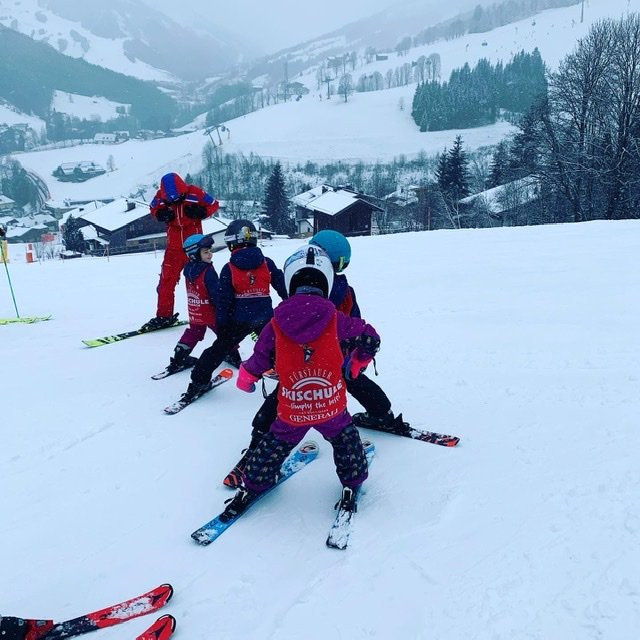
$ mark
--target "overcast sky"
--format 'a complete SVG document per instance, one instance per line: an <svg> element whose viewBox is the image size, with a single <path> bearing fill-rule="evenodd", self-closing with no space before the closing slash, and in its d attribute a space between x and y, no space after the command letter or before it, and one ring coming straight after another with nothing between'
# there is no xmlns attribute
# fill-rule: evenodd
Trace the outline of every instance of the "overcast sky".
<svg viewBox="0 0 640 640"><path fill-rule="evenodd" d="M175 19L194 13L205 15L217 24L244 37L266 51L275 51L301 42L340 27L354 20L371 15L380 10L398 3L398 0L324 0L315 2L307 0L232 0L223 4L220 0L153 0L153 4ZM449 0L446 4L447 8L462 5L467 6L471 4L471 0ZM438 6L443 4L440 0L419 0L424 4Z"/></svg>

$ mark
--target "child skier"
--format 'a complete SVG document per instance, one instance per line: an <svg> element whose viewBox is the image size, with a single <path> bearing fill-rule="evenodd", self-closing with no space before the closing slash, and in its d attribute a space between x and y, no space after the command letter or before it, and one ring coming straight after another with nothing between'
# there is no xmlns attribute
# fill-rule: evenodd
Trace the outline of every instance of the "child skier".
<svg viewBox="0 0 640 640"><path fill-rule="evenodd" d="M187 400L195 396L209 384L213 372L222 362L230 351L252 332L259 333L274 315L270 291L272 286L283 300L287 298L287 294L283 274L270 258L264 256L257 244L258 235L255 227L251 221L240 219L232 222L226 230L225 241L231 253L230 261L224 265L220 273L220 282L217 312L217 338L213 345L202 353L191 374L191 382L182 399Z"/></svg>
<svg viewBox="0 0 640 640"><path fill-rule="evenodd" d="M182 247L189 260L185 266L183 272L186 284L189 319L189 326L185 331L175 347L174 353L167 368L167 373L174 373L182 369L195 365L198 359L189 355L198 343L204 339L207 327L216 332L216 310L219 292L219 279L212 262L212 249L214 242L212 234L193 234L186 239ZM237 347L229 355L229 360L233 360L239 366L241 360Z"/></svg>
<svg viewBox="0 0 640 640"><path fill-rule="evenodd" d="M260 334L252 356L241 366L237 382L237 387L246 392L255 392L255 384L274 361L279 380L277 417L248 459L242 485L221 516L222 520L230 520L243 512L255 497L275 484L282 463L311 427L319 431L333 446L336 470L343 487L341 506L350 510L354 508L356 490L368 476L365 453L358 433L346 408L347 402L343 366L346 378L355 377L372 359L380 344L376 331L362 319L349 317L339 312L328 299L334 277L330 258L321 248L310 246L299 250L286 261L284 268L285 283L290 297L276 308L273 318ZM340 341L352 339L357 344L345 366Z"/></svg>
<svg viewBox="0 0 640 640"><path fill-rule="evenodd" d="M349 265L351 257L351 247L346 237L337 231L324 230L315 234L310 240L310 244L324 249L330 258L334 273L333 284L328 298L338 310L351 317L360 318L361 314L356 298L355 292L342 272ZM401 414L396 418L391 410L391 404L385 393L376 383L361 372L358 376L346 382L347 390L365 409L365 413L357 413L352 416L354 425L384 431L390 431L401 426L403 422ZM277 386L266 398L252 421L252 433L249 445L234 468L225 479L224 484L234 487L240 483L245 465L253 450L276 418L279 390ZM349 344L342 344L345 357L349 355Z"/></svg>

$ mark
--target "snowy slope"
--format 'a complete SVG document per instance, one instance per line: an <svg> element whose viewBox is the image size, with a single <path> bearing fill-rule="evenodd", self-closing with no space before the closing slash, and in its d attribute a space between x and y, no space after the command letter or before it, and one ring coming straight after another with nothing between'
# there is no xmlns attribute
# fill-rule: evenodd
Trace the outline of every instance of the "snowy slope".
<svg viewBox="0 0 640 640"><path fill-rule="evenodd" d="M2 614L67 618L169 580L177 592L167 611L177 616L181 639L231 638L285 640L293 638L534 640L632 637L640 625L639 472L640 351L637 338L639 225L637 221L487 230L445 231L352 239L353 261L347 272L366 316L382 333L378 381L410 421L463 438L456 450L368 432L378 450L358 516L351 549L341 554L323 546L338 491L329 446L322 441L319 460L256 507L209 548L198 548L188 534L221 508L229 493L219 483L248 440L250 421L261 400L228 384L173 418L160 411L187 386L186 373L154 383L148 377L164 365L181 332L175 329L92 350L83 348L79 340L137 326L153 313L160 254L9 265L22 314L54 313L54 321L37 325L2 327L2 411L0 557ZM141 619L98 634L105 640L131 640L149 621ZM280 265L298 242L284 241L263 248ZM13 313L5 277L0 283L0 317ZM184 314L185 296L180 286L177 308ZM227 251L213 255L219 269Z"/></svg>
<svg viewBox="0 0 640 640"><path fill-rule="evenodd" d="M0 24L29 36L37 40L45 41L58 50L72 57L84 58L87 62L108 68L123 74L150 81L175 81L175 77L163 70L154 67L138 59L132 59L126 55L124 48L125 38L111 38L101 37L82 27L79 23L62 17L51 11L41 8L36 0L21 0L17 2L9 0L0 0Z"/></svg>
<svg viewBox="0 0 640 640"><path fill-rule="evenodd" d="M315 85L315 71L311 70L308 74L296 79L307 83L313 92L297 102L281 103L227 122L232 136L223 135L223 152L255 153L292 162L345 160L388 161L402 154L411 157L421 153L434 154L449 146L457 134L461 134L468 150L494 144L514 129L505 122L475 129L420 133L410 115L415 85L377 92L353 94L346 104L340 96L321 100ZM146 142L133 141L114 147L85 145L65 149L21 154L18 159L29 169L39 174L48 185L54 201L70 198L81 199L125 195L138 190L140 185L151 185L168 171L197 172L202 166L201 152L210 138L202 131L180 137ZM546 11L532 19L497 29L487 34L471 34L459 39L411 50L408 56L367 65L353 72L356 81L360 73L384 72L422 54L441 53L443 78L466 61L473 65L482 56L505 60L518 50L539 47L545 60L553 69L595 20L607 16L616 17L626 10L640 9L640 0L590 0L586 6L584 23L579 23L578 6ZM60 163L90 159L104 165L112 154L117 171L81 184L59 183L50 175Z"/></svg>

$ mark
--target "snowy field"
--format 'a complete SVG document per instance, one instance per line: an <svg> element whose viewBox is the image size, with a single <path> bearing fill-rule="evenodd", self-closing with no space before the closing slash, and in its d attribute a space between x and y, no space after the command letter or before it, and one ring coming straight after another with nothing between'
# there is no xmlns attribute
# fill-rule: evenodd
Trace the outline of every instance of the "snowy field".
<svg viewBox="0 0 640 640"><path fill-rule="evenodd" d="M0 556L2 614L65 619L137 594L168 580L177 591L166 610L178 618L178 637L193 640L381 639L478 640L620 640L635 637L640 626L639 470L640 348L638 344L640 221L504 229L433 232L353 239L353 261L347 272L365 315L382 333L378 380L398 410L414 425L462 437L460 447L451 449L366 431L378 448L348 551L339 553L324 546L339 488L328 444L322 441L318 460L264 500L207 549L194 545L188 534L220 510L230 494L220 483L248 440L251 419L261 401L260 394L246 395L229 383L176 416L164 416L161 409L180 395L189 380L185 372L156 383L148 378L164 366L181 331L174 329L95 349L83 348L80 340L134 328L152 316L161 254L9 265L23 315L53 314L54 320L32 326L2 326L2 410ZM141 619L98 633L103 640L132 640L151 620ZM279 265L300 242L282 241L263 248ZM5 276L0 273L0 318L13 315ZM185 297L180 284L177 307L184 316ZM227 251L213 255L219 270ZM248 357L252 345L245 341L240 350Z"/></svg>

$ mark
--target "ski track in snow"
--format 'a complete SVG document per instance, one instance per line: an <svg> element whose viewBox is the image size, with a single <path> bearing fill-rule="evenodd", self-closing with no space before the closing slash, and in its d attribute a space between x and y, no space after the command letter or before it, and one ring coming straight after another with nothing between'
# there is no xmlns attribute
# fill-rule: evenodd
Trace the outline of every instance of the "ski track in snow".
<svg viewBox="0 0 640 640"><path fill-rule="evenodd" d="M53 321L36 325L2 327L2 357L9 375L3 377L0 550L2 613L70 618L169 580L177 591L165 612L177 616L180 632L190 640L235 637L251 640L305 638L480 640L623 639L640 626L639 472L640 350L637 339L640 222L625 221L524 228L432 232L352 239L353 259L347 273L365 316L383 336L376 379L408 421L423 428L461 436L460 446L451 449L365 430L377 451L347 552L330 550L324 545L339 494L330 448L321 438L319 459L271 494L207 549L194 544L188 534L220 511L232 493L220 484L247 442L260 394L242 394L230 383L173 417L162 416L162 408L187 387L187 375L154 382L148 376L165 364L182 332L176 328L87 351L80 340L138 326L152 314L160 255L9 265L18 303L25 315L53 313ZM106 640L129 640L148 626L148 618L100 632ZM277 241L263 248L280 265L300 241ZM10 314L12 305L6 282L0 282L0 315ZM184 315L186 294L178 286L176 308ZM218 270L229 255L222 251L213 257ZM249 339L240 346L245 359L253 348Z"/></svg>

